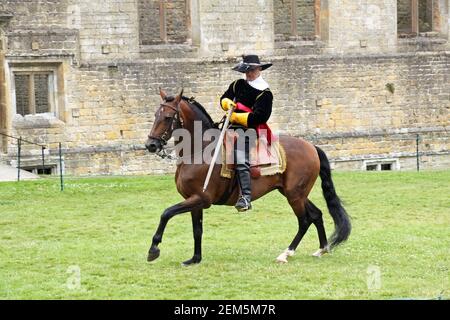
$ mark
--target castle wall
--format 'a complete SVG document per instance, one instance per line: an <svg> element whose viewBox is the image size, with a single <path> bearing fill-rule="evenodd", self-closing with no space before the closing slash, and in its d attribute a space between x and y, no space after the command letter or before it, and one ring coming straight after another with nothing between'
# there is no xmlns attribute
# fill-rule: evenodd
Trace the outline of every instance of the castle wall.
<svg viewBox="0 0 450 320"><path fill-rule="evenodd" d="M173 172L174 165L146 152L143 145L152 125L155 111L160 102L158 88L162 87L174 95L183 88L186 95L195 97L218 121L222 115L217 99L234 79L242 76L230 69L240 60L240 53L255 53L275 65L263 73L275 96L273 113L269 124L278 132L304 138L323 147L337 169L362 170L368 164L389 161L398 169L414 169L416 165L416 140L418 134L421 168L449 168L450 53L447 38L397 39L396 2L379 0L302 2L297 12L308 33L313 32L311 6L320 4L320 35L327 34L327 39L296 41L275 39L276 31L289 28L276 23L280 20L280 4L273 1L210 1L194 0L185 5L188 20L166 17L175 24L167 29L168 42L151 45L151 38L159 29L159 23L143 28L141 12L146 8L155 8L158 1L111 0L93 3L84 0L42 1L7 1L0 3L0 11L13 12L13 17L4 28L4 61L0 69L3 107L0 116L9 134L49 145L48 163L56 163L58 142L63 142L65 173L77 175L106 174L139 174ZM56 98L51 114L21 116L14 113L14 73L25 70L48 72L52 77L51 95ZM40 150L26 144L23 148L25 164L39 164ZM14 140L8 139L2 146L8 150L3 160L14 162L17 146ZM177 24L187 23L186 30L178 34L170 31ZM182 2L174 2L172 9L182 11ZM443 7L442 15L448 14L448 7Z"/></svg>

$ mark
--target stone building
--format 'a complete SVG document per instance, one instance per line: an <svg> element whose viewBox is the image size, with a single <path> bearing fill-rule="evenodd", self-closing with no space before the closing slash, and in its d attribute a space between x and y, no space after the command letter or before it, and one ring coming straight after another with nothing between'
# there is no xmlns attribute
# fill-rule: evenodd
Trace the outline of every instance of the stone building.
<svg viewBox="0 0 450 320"><path fill-rule="evenodd" d="M143 145L152 125L154 113L160 102L158 86L176 94L183 87L186 95L195 97L218 121L222 115L218 107L218 97L238 75L230 69L243 53L255 53L275 65L264 73L275 96L271 126L280 132L308 139L326 150L336 170L413 169L416 165L416 140L418 136L421 168L449 168L450 86L450 0L160 0L0 0L0 133L47 145L45 152L47 169L57 171L57 143L62 142L65 173L76 175L105 174L137 174L171 172L174 166L145 151ZM17 141L8 137L0 136L0 162L16 166ZM22 166L32 170L40 167L40 149L24 143Z"/></svg>

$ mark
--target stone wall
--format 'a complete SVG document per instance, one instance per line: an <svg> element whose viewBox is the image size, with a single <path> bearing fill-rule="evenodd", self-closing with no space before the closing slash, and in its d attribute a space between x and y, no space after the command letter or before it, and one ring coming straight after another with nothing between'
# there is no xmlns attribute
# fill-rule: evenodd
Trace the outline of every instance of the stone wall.
<svg viewBox="0 0 450 320"><path fill-rule="evenodd" d="M401 159L402 168L410 168L409 162L414 163L416 134L420 134L422 156L442 157L442 161L428 161L423 167L447 166L450 146L448 131L449 127L450 91L450 54L432 54L420 55L407 54L394 56L362 57L358 56L342 58L330 57L273 57L274 66L265 73L265 78L270 82L275 97L273 114L269 123L279 132L305 138L322 146L339 167L360 169L364 160L390 158ZM152 125L153 116L160 101L157 88L162 85L170 92L175 93L184 87L186 95L196 97L218 121L221 116L217 98L238 75L229 69L235 64L233 60L196 61L180 60L161 63L146 60L123 64L113 68L100 64L71 68L67 81L69 101L69 115L65 122L55 122L33 129L16 122L15 135L34 136L40 142L49 142L55 149L57 141L64 141L66 171L73 174L123 174L170 171L174 168L142 150L143 144ZM11 153L16 149L11 144Z"/></svg>
<svg viewBox="0 0 450 320"><path fill-rule="evenodd" d="M300 119L309 119L308 123L300 122L289 123L288 129L302 135L318 131L323 134L334 133L340 134L397 128L441 126L448 124L448 110L450 98L449 65L449 53L425 53L417 54L366 56L348 56L344 58L328 57L294 58L277 60L267 76L271 83L277 83L274 93L280 96L285 115L298 114ZM281 128L284 122L287 118L282 118L280 124ZM284 74L285 80L277 75ZM389 84L392 84L392 94L389 88Z"/></svg>
<svg viewBox="0 0 450 320"><path fill-rule="evenodd" d="M77 30L67 29L42 30L38 29L31 33L27 30L19 30L8 33L8 50L16 55L20 55L25 56L30 55L37 56L60 55L71 55L78 58L79 56L79 35Z"/></svg>
<svg viewBox="0 0 450 320"><path fill-rule="evenodd" d="M103 60L126 59L132 60L139 56L139 23L137 5L136 0L112 0L102 1L80 0L76 1L70 0L75 3L72 7L73 20L80 21L79 27L81 60ZM80 19L77 18L80 14Z"/></svg>
<svg viewBox="0 0 450 320"><path fill-rule="evenodd" d="M374 0L344 0L342 1L328 1L329 23L329 51L334 53L357 52L362 54L386 52L394 52L397 40L396 27L396 1Z"/></svg>
<svg viewBox="0 0 450 320"><path fill-rule="evenodd" d="M136 4L135 0L110 0L106 1L74 0L50 0L46 1L24 0L4 0L0 5L0 11L6 11L14 13L14 17L9 24L8 28L9 32L8 38L10 51L18 54L33 50L33 55L64 54L73 54L79 51L81 59L90 60L118 59L122 58L131 59L138 56L139 48L138 31L139 23ZM33 43L37 44L32 47Z"/></svg>
<svg viewBox="0 0 450 320"><path fill-rule="evenodd" d="M30 0L2 0L0 3L0 11L6 11L14 14L14 18L10 21L9 25L12 30L24 29L33 30L38 30L44 28L50 29L51 28L66 28L68 20L68 5L69 5L78 1L72 0L48 0L44 1Z"/></svg>
<svg viewBox="0 0 450 320"><path fill-rule="evenodd" d="M203 55L213 54L218 55L235 56L247 52L254 52L258 54L264 54L271 53L273 49L274 32L273 19L273 0L230 0L226 1L218 0L211 0L209 1L202 1L199 11L199 21L201 33L201 43L200 48Z"/></svg>
<svg viewBox="0 0 450 320"><path fill-rule="evenodd" d="M58 80L59 111L55 116L47 115L20 116L12 114L10 95L0 98L7 111L0 111L0 123L6 123L8 133L50 146L47 157L50 164L56 165L58 143L63 142L65 173L79 175L104 174L137 174L173 172L174 166L145 151L143 145L152 126L154 114L160 102L158 86L174 94L184 88L185 96L194 96L218 121L223 114L218 106L218 98L232 81L241 75L230 70L244 52L260 53L262 60L275 63L264 74L275 96L271 126L279 132L305 138L323 147L337 168L359 170L369 161L395 160L400 169L415 169L416 137L420 137L421 164L423 168L450 168L450 143L448 131L450 127L450 52L447 40L409 39L407 44L398 41L396 32L395 2L378 0L321 1L328 24L328 38L317 41L274 41L280 12L271 0L190 1L193 42L196 29L200 36L198 44L142 46L142 21L140 7L145 1L111 0L93 3L86 0L62 0L58 1L39 1L40 6L22 1L2 1L0 9L14 12L15 16L4 29L7 40L6 63L0 65L0 91L11 92L10 71L13 66L53 66ZM40 150L26 144L23 149L25 164L39 164ZM14 140L8 139L8 161L14 162L16 147ZM300 2L306 8L311 8L312 0ZM183 1L179 1L176 8L180 10ZM0 49L0 63L3 57Z"/></svg>

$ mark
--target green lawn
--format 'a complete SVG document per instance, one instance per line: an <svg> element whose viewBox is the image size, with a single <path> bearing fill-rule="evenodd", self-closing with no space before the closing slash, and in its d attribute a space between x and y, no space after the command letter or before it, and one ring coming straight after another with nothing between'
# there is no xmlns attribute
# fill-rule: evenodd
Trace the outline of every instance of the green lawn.
<svg viewBox="0 0 450 320"><path fill-rule="evenodd" d="M322 258L315 258L310 255L319 247L316 232L312 227L287 265L275 264L275 259L288 245L297 231L297 221L286 201L279 193L275 192L255 202L251 213L238 215L232 207L212 207L204 212L203 263L192 267L183 267L179 264L193 255L192 227L189 214L180 215L170 221L163 239L160 258L151 264L146 262L148 248L163 209L181 200L176 192L172 176L66 179L66 191L59 192L58 179L47 179L35 182L0 183L0 298L7 299L387 299L450 297L450 171L434 172L384 172L334 173L336 188L352 218L353 231L347 243ZM324 211L328 236L332 231L332 220L325 207L320 188L317 184L310 198ZM80 273L80 286L75 285L78 269Z"/></svg>

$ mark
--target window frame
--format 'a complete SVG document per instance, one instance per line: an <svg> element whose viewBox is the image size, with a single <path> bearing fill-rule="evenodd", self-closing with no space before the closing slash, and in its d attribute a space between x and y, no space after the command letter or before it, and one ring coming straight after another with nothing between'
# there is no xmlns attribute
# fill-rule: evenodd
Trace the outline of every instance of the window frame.
<svg viewBox="0 0 450 320"><path fill-rule="evenodd" d="M409 14L411 19L410 31L399 33L399 30L397 28L397 37L401 39L404 38L414 38L419 37L423 34L438 32L442 37L442 30L437 26L440 25L439 19L440 21L441 17L436 17L434 11L437 10L442 16L443 4L438 0L432 0L431 7L431 31L420 31L420 5L419 0L411 0L410 10ZM397 24L398 22L398 0L397 2ZM435 21L436 18L438 21Z"/></svg>
<svg viewBox="0 0 450 320"><path fill-rule="evenodd" d="M29 113L23 115L23 116L30 115L35 115L39 114L52 113L56 115L56 111L55 92L57 89L55 85L54 76L54 72L44 71L13 71L12 79L13 83L13 107L15 114L21 114L17 112L16 89L16 76L21 75L29 76L28 83L29 102L28 109ZM47 85L48 103L48 111L43 113L37 113L36 106L36 86L35 75L47 75L48 77Z"/></svg>
<svg viewBox="0 0 450 320"><path fill-rule="evenodd" d="M139 45L142 47L154 46L163 45L189 44L193 42L192 27L192 6L197 7L197 0L184 0L185 4L184 10L185 20L185 26L187 31L185 39L182 41L176 41L169 39L168 34L168 21L167 23L168 7L167 9L168 0L154 0L158 2L159 10L158 20L153 22L158 23L159 27L159 40L144 41L141 37L141 23L139 20ZM138 3L138 15L140 18L141 12ZM190 2L195 2L194 4Z"/></svg>
<svg viewBox="0 0 450 320"><path fill-rule="evenodd" d="M43 169L41 165L35 165L21 166L21 170L24 170L37 175L44 175L49 176L58 174L58 165L56 164L46 164ZM50 173L44 173L47 172L50 171ZM38 172L42 171L41 172L41 173Z"/></svg>
<svg viewBox="0 0 450 320"><path fill-rule="evenodd" d="M45 113L36 113L35 102L30 101L31 108L30 113L25 116L32 116L50 114L57 118L63 120L64 111L63 100L61 98L63 85L63 81L61 73L62 63L28 63L10 63L9 69L10 79L11 109L12 116L18 115L16 101L16 88L15 75L33 75L33 77L30 76L30 83L35 74L45 74L49 75L48 82L49 111ZM33 87L33 94L35 91L35 87Z"/></svg>
<svg viewBox="0 0 450 320"><path fill-rule="evenodd" d="M395 171L400 170L400 164L399 159L386 159L382 159L364 160L362 164L361 170L364 171ZM391 169L389 170L383 170L381 169L382 165L391 165ZM369 170L366 168L370 166L376 166L376 170Z"/></svg>
<svg viewBox="0 0 450 320"><path fill-rule="evenodd" d="M308 38L308 36L303 36L299 35L299 31L297 10L298 0L290 0L289 15L290 33L287 40L285 34L274 34L275 38L275 41L279 42L292 41L305 41L305 39L303 38ZM315 39L307 39L306 41L310 41L318 40L324 38L322 34L321 17L322 12L323 0L314 0L314 35L310 36ZM281 35L283 39L276 39ZM274 15L275 13L275 7L274 9ZM275 24L275 18L274 21Z"/></svg>

